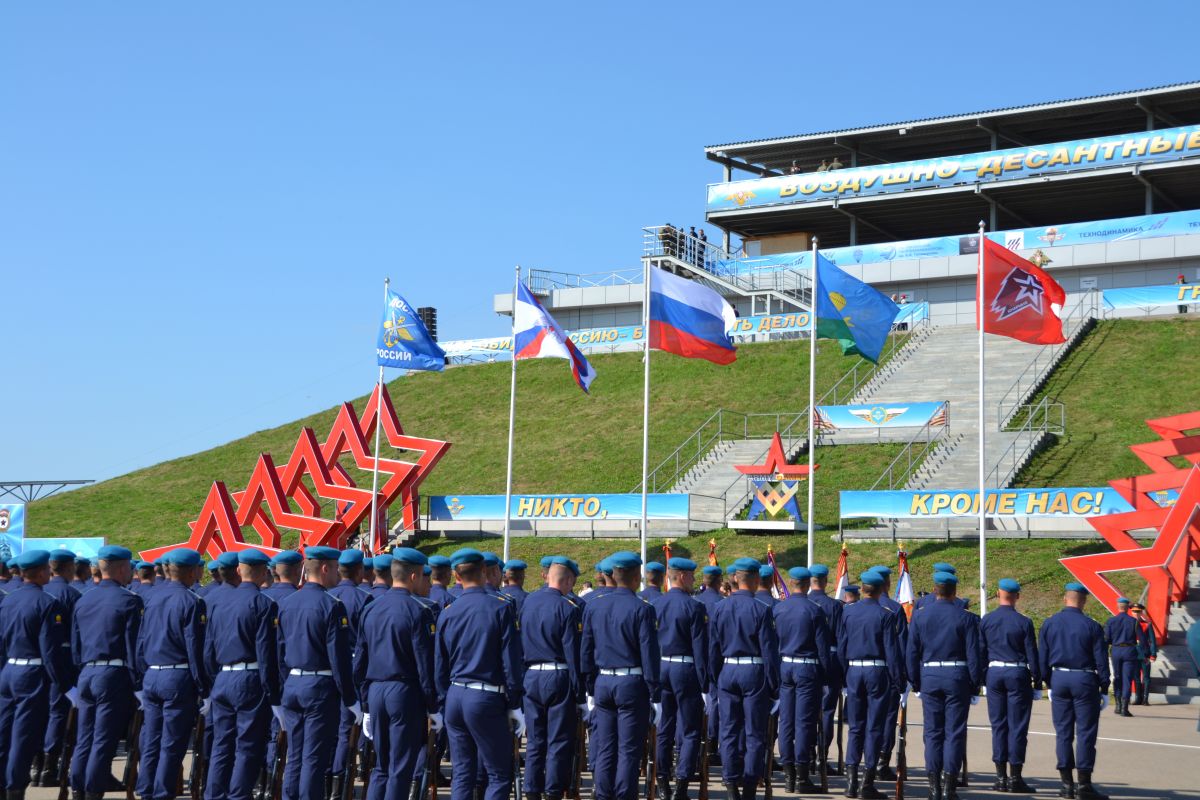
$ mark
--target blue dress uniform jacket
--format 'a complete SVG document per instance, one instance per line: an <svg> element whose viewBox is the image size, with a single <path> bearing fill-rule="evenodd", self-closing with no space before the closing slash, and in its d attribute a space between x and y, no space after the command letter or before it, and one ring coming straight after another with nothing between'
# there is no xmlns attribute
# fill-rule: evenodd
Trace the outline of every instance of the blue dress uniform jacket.
<svg viewBox="0 0 1200 800"><path fill-rule="evenodd" d="M680 588L672 588L652 602L657 619L659 647L662 660L660 672L662 707L662 717L657 731L656 760L660 774L667 775L674 751L678 747L679 759L674 772L677 781L691 780L697 773L700 753L703 718L703 694L707 693L710 680L707 667L708 651L708 616L706 606Z"/></svg>
<svg viewBox="0 0 1200 800"><path fill-rule="evenodd" d="M140 597L111 580L104 579L78 601L74 609L71 634L71 651L78 674L79 706L77 710L77 737L70 770L71 789L88 794L102 794L107 790L111 777L111 765L118 743L125 734L137 703L133 694L141 688L141 673L134 667L143 613L143 602Z"/></svg>
<svg viewBox="0 0 1200 800"><path fill-rule="evenodd" d="M432 610L404 588L394 588L363 609L355 650L354 674L366 712L370 713L369 730L377 752L367 800L382 800L386 797L408 798L413 778L424 769L422 754L426 730L426 715L437 709L437 693L434 678L434 640L436 629Z"/></svg>
<svg viewBox="0 0 1200 800"><path fill-rule="evenodd" d="M1043 623L1041 630L1040 656L1041 670L1051 689L1052 716L1056 730L1057 769L1093 770L1095 763L1095 744L1097 738L1101 696L1107 694L1110 678L1103 630L1099 624L1074 607L1065 607Z"/></svg>
<svg viewBox="0 0 1200 800"><path fill-rule="evenodd" d="M821 722L825 748L820 757L827 760L829 749L833 742L835 731L835 715L844 681L841 664L837 656L837 639L844 604L839 600L831 597L818 589L809 590L808 598L818 605L826 615L830 636L830 660L825 676L821 702Z"/></svg>
<svg viewBox="0 0 1200 800"><path fill-rule="evenodd" d="M205 796L207 800L249 800L265 758L271 708L280 704L281 689L277 659L277 606L252 583L244 582L222 593L210 592L210 598L217 594L216 603L209 608L210 620L205 642L206 670L215 677L212 690L211 727L213 735Z"/></svg>
<svg viewBox="0 0 1200 800"><path fill-rule="evenodd" d="M1145 641L1146 636L1135 617L1127 613L1119 613L1106 620L1104 627L1104 635L1106 643L1111 649L1112 679L1115 698L1128 702L1139 665L1137 651L1139 647L1146 647Z"/></svg>
<svg viewBox="0 0 1200 800"><path fill-rule="evenodd" d="M987 703L992 732L993 762L1024 765L1034 688L1040 688L1042 680L1034 628L1030 619L1021 614L1013 606L1001 605L982 619L980 624L981 642L983 649L982 661L987 667Z"/></svg>
<svg viewBox="0 0 1200 800"><path fill-rule="evenodd" d="M468 588L440 614L435 647L435 673L440 707L444 708L445 721L455 765L451 789L451 800L469 800L473 794L477 773L483 772L487 777L486 800L503 800L510 794L513 779L512 734L506 712L521 707L523 691L521 675L522 657L520 635L513 602L481 587Z"/></svg>
<svg viewBox="0 0 1200 800"><path fill-rule="evenodd" d="M738 590L718 605L710 621L709 640L709 667L716 681L720 719L720 755L724 783L747 787L762 777L766 762L768 712L779 691L779 672L778 641L771 607L757 599L748 590Z"/></svg>
<svg viewBox="0 0 1200 800"><path fill-rule="evenodd" d="M905 685L904 659L895 612L890 611L873 598L865 597L860 601L844 607L837 636L839 661L845 676L845 708L848 726L846 762L849 767L864 763L869 767L877 764L882 748L884 727L891 695Z"/></svg>
<svg viewBox="0 0 1200 800"><path fill-rule="evenodd" d="M903 685L894 691L889 696L880 753L880 765L885 765L890 762L896 739L901 690ZM901 648L903 653L907 646L908 630L909 626L908 617L902 605L884 593L879 599L880 605L894 613L896 617Z"/></svg>
<svg viewBox="0 0 1200 800"><path fill-rule="evenodd" d="M719 590L704 586L694 597L705 606L710 623L712 618L716 605L725 599ZM717 702L710 702L707 736L710 742L719 742L719 710ZM716 688L711 669L707 669L708 684L706 690L712 698L716 697Z"/></svg>
<svg viewBox="0 0 1200 800"><path fill-rule="evenodd" d="M544 587L526 597L520 616L520 628L525 670L523 707L527 726L527 744L523 791L528 794L561 796L570 789L571 765L576 743L578 716L577 705L583 702L584 692L580 666L580 643L582 632L583 609L579 603L554 588Z"/></svg>
<svg viewBox="0 0 1200 800"><path fill-rule="evenodd" d="M983 681L985 666L982 660L979 632L979 618L955 605L950 599L940 599L915 616L909 628L907 650L907 671L915 691L921 692L924 726L924 748L927 773L933 775L944 773L959 774L965 752L967 721L972 696L976 695Z"/></svg>
<svg viewBox="0 0 1200 800"><path fill-rule="evenodd" d="M653 604L655 600L663 596L663 592L656 586L645 586L647 587L636 594L647 602Z"/></svg>
<svg viewBox="0 0 1200 800"><path fill-rule="evenodd" d="M283 795L286 800L321 800L324 792L325 777L331 768L338 728L339 708L353 706L357 701L351 668L350 623L345 606L319 584L310 581L278 603L278 658L283 682L282 705L286 721L288 750L283 783Z"/></svg>
<svg viewBox="0 0 1200 800"><path fill-rule="evenodd" d="M781 764L811 764L811 754L817 742L816 730L821 718L823 688L832 658L830 644L832 638L827 617L821 607L806 595L794 594L776 605L773 610L781 656L778 729Z"/></svg>
<svg viewBox="0 0 1200 800"><path fill-rule="evenodd" d="M69 687L73 681L69 650L63 647L67 634L62 606L38 584L25 582L14 588L0 602L0 744L0 771L9 792L25 790L30 781L30 770L34 755L41 749L48 719L50 688L53 683Z"/></svg>
<svg viewBox="0 0 1200 800"><path fill-rule="evenodd" d="M71 702L66 698L65 693L75 682L76 676L73 662L68 656L67 660L69 684L61 684L56 682L51 684L49 700L49 717L42 748L45 753L56 755L61 753L63 737ZM83 595L61 576L55 576L42 588L45 592L55 598L59 603L63 611L64 627L67 632L62 646L69 651L70 646L69 635L74 606Z"/></svg>
<svg viewBox="0 0 1200 800"><path fill-rule="evenodd" d="M923 609L933 604L937 600L936 595L932 593L928 593L918 598L914 604L913 608L914 616L917 610ZM965 598L956 596L953 600L953 603L956 607L964 609L968 608L970 602Z"/></svg>
<svg viewBox="0 0 1200 800"><path fill-rule="evenodd" d="M584 626L581 647L581 666L594 707L591 713L594 728L593 763L596 796L613 800L631 800L638 795L638 776L650 720L650 704L659 702L661 661L654 610L648 603L625 587L610 587L603 593L590 595L584 613Z"/></svg>
<svg viewBox="0 0 1200 800"><path fill-rule="evenodd" d="M515 604L518 617L524 604L530 593L518 586L514 585L510 585L500 588L500 593L510 598Z"/></svg>
<svg viewBox="0 0 1200 800"><path fill-rule="evenodd" d="M328 592L342 602L350 622L349 637L351 652L355 651L362 616L365 608L376 598L368 592L362 590L357 583L344 578ZM339 730L331 771L335 774L344 774L348 765L350 731L355 722L354 712L344 706L340 711Z"/></svg>
<svg viewBox="0 0 1200 800"><path fill-rule="evenodd" d="M136 793L142 798L161 800L175 797L183 758L189 746L201 699L208 694L209 683L203 657L207 613L204 601L178 581L165 581L148 596L137 645L136 665L142 676L144 718L140 743L141 755Z"/></svg>
<svg viewBox="0 0 1200 800"><path fill-rule="evenodd" d="M434 583L430 585L429 599L443 609L454 600L454 595L444 586L440 584Z"/></svg>

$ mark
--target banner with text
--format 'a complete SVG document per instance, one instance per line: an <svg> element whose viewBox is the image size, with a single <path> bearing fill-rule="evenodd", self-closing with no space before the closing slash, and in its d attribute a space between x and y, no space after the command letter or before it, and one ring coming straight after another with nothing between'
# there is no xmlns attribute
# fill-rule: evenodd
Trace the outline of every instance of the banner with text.
<svg viewBox="0 0 1200 800"><path fill-rule="evenodd" d="M1130 308L1153 308L1161 306L1171 306L1200 304L1200 283L1186 283L1161 286L1138 287L1103 290L1103 298L1106 306L1111 309Z"/></svg>
<svg viewBox="0 0 1200 800"><path fill-rule="evenodd" d="M1132 506L1113 489L1106 488L1065 488L988 490L986 512L990 516L1043 517L1085 517L1132 511ZM840 513L842 518L900 518L969 517L978 515L977 490L943 490L939 491L840 491Z"/></svg>
<svg viewBox="0 0 1200 800"><path fill-rule="evenodd" d="M641 518L641 494L547 494L543 495L512 495L510 518L520 520L635 520ZM429 518L435 521L468 521L504 519L504 495L458 495L454 496L430 496L429 501ZM689 516L689 496L685 494L648 494L648 518L656 520L687 520Z"/></svg>
<svg viewBox="0 0 1200 800"><path fill-rule="evenodd" d="M1152 163L1190 158L1200 155L1200 124L1174 128L952 156L853 168L712 184L708 186L707 207L709 211L752 208L877 195L923 189L989 183L1121 165Z"/></svg>
<svg viewBox="0 0 1200 800"><path fill-rule="evenodd" d="M5 561L22 552L24 535L25 504L0 504L0 559Z"/></svg>
<svg viewBox="0 0 1200 800"><path fill-rule="evenodd" d="M936 402L896 403L835 406L817 406L817 415L813 425L822 430L921 427L929 424L936 426L945 425L948 421L948 402Z"/></svg>

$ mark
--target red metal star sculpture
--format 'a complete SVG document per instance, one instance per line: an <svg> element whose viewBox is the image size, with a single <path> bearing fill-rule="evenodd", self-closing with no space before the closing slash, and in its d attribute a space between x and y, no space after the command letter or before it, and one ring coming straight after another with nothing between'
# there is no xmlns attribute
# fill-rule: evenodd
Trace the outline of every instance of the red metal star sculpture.
<svg viewBox="0 0 1200 800"><path fill-rule="evenodd" d="M764 463L760 465L739 465L735 467L740 473L751 476L773 476L773 480L778 481L803 478L809 474L809 469L807 465L792 465L787 462L783 448L780 433L775 432Z"/></svg>

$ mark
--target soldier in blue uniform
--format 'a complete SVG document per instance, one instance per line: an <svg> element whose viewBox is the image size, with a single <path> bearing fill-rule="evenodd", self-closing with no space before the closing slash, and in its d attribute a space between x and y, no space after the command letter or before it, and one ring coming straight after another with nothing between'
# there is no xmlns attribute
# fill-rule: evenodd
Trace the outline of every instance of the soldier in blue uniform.
<svg viewBox="0 0 1200 800"><path fill-rule="evenodd" d="M933 604L936 600L936 594L932 591L917 598L913 607L913 613L928 606ZM938 562L933 565L933 573L944 572L957 576L956 568L950 564L945 562ZM954 599L954 604L961 608L968 608L970 599L956 596Z"/></svg>
<svg viewBox="0 0 1200 800"><path fill-rule="evenodd" d="M221 585L222 581L220 570L219 558L211 561L204 565L209 574L210 581L198 588L197 594L203 598L206 598L209 591Z"/></svg>
<svg viewBox="0 0 1200 800"><path fill-rule="evenodd" d="M846 797L879 798L886 797L874 785L890 699L905 686L904 656L896 613L880 603L886 579L876 571L861 573L859 580L863 597L860 601L844 607L837 636L838 654L844 676L845 709L848 727L846 761L849 779ZM860 764L866 765L860 786Z"/></svg>
<svg viewBox="0 0 1200 800"><path fill-rule="evenodd" d="M1103 628L1082 612L1089 592L1081 583L1072 582L1065 585L1064 608L1044 622L1041 628L1040 657L1041 673L1049 682L1052 716L1056 732L1057 765L1062 783L1061 796L1089 800L1107 800L1092 784L1100 712L1107 703L1110 675ZM1071 771L1078 768L1078 788Z"/></svg>
<svg viewBox="0 0 1200 800"><path fill-rule="evenodd" d="M771 607L756 598L762 565L756 559L740 558L732 565L736 574L738 589L716 607L709 628L709 667L717 683L717 701L721 717L720 742L723 781L731 800L753 800L758 782L764 776L767 752L767 713L775 713L779 688L778 640Z"/></svg>
<svg viewBox="0 0 1200 800"><path fill-rule="evenodd" d="M1149 705L1148 698L1152 673L1151 664L1157 659L1157 640L1153 628L1145 615L1145 608L1143 604L1135 603L1130 606L1130 612L1138 623L1144 634L1143 643L1137 648L1138 668L1135 674L1135 695L1132 700L1135 705Z"/></svg>
<svg viewBox="0 0 1200 800"><path fill-rule="evenodd" d="M148 591L153 588L154 568L152 562L140 561L136 565L136 574L132 575L132 580L127 588L136 594L143 595Z"/></svg>
<svg viewBox="0 0 1200 800"><path fill-rule="evenodd" d="M484 590L484 554L466 547L451 555L452 566L463 589L461 595L442 612L436 636L435 669L439 705L443 710L455 766L451 790L451 800L470 800L480 768L487 774L487 800L505 800L513 786L513 724L518 738L524 734L525 721L521 706L523 692L521 670L522 659L519 629L512 602Z"/></svg>
<svg viewBox="0 0 1200 800"><path fill-rule="evenodd" d="M721 592L721 585L724 573L720 566L708 565L701 570L703 587L694 597L705 606L707 616L710 621L718 603L726 599ZM706 732L709 743L709 761L711 765L719 765L719 753L715 747L719 737L719 710L715 702L716 686L710 669L706 670L708 683L705 689L705 694L708 699L706 706L708 717L708 728Z"/></svg>
<svg viewBox="0 0 1200 800"><path fill-rule="evenodd" d="M374 558L364 555L362 574L360 581L360 587L365 591L369 592L375 581L375 573L373 559Z"/></svg>
<svg viewBox="0 0 1200 800"><path fill-rule="evenodd" d="M236 581L224 580L226 589L215 603L209 605L210 621L205 639L206 670L214 677L211 695L212 742L205 797L232 800L249 800L263 764L272 709L280 705L281 692L276 633L277 607L258 587L267 575L268 557L260 551L248 548L235 554L238 564Z"/></svg>
<svg viewBox="0 0 1200 800"><path fill-rule="evenodd" d="M1134 616L1129 613L1130 600L1121 596L1117 601L1118 612L1107 620L1104 626L1105 643L1111 648L1112 679L1114 688L1115 706L1114 713L1127 717L1132 717L1129 706L1132 689L1139 668L1138 657L1139 648L1148 649L1145 633Z"/></svg>
<svg viewBox="0 0 1200 800"><path fill-rule="evenodd" d="M1017 611L1021 587L1015 579L1005 578L998 581L998 607L981 619L980 630L983 653L982 659L987 667L987 703L992 732L993 761L997 776L993 789L1000 792L1032 793L1022 774L1033 700L1040 699L1042 679L1034 628L1030 619ZM1012 775L1007 775L1010 764Z"/></svg>
<svg viewBox="0 0 1200 800"><path fill-rule="evenodd" d="M86 585L90 583L91 571L91 559L77 558L75 566L74 578L71 583L82 595L86 588L91 588Z"/></svg>
<svg viewBox="0 0 1200 800"><path fill-rule="evenodd" d="M377 599L390 590L392 582L391 566L392 556L389 554L381 554L376 556L371 560L375 571L375 581L370 590L370 594Z"/></svg>
<svg viewBox="0 0 1200 800"><path fill-rule="evenodd" d="M953 603L958 579L951 573L939 572L934 575L936 601L915 617L909 630L906 652L906 671L922 702L925 762L932 797L953 800L957 798L957 779L964 759L969 708L978 702L978 693L985 676L985 664L981 653L978 617ZM900 700L907 703L907 690Z"/></svg>
<svg viewBox="0 0 1200 800"><path fill-rule="evenodd" d="M592 747L593 755L594 793L597 800L633 800L639 795L638 778L652 712L655 726L660 722L660 655L654 609L635 593L641 582L641 558L636 554L621 550L601 562L611 573L614 585L594 599L590 598L585 608L580 667L585 675L594 729Z"/></svg>
<svg viewBox="0 0 1200 800"><path fill-rule="evenodd" d="M829 569L825 564L815 563L808 567L811 579L808 597L825 613L830 633L830 656L836 656L837 650L837 640L844 605L839 598L833 598L826 594L828 583ZM844 683L844 678L840 662L836 657L832 657L827 665L821 699L821 723L823 730L824 752L817 755L828 762L828 755L835 733L835 715ZM839 774L836 765L830 765L827 770L831 774Z"/></svg>
<svg viewBox="0 0 1200 800"><path fill-rule="evenodd" d="M644 574L645 588L638 592L639 596L651 604L663 594L666 572L666 568L661 562L651 561L644 566Z"/></svg>
<svg viewBox="0 0 1200 800"><path fill-rule="evenodd" d="M454 598L450 591L451 576L452 572L449 559L445 556L436 555L428 557L428 565L431 569L430 580L430 589L429 598L441 608L445 608Z"/></svg>
<svg viewBox="0 0 1200 800"><path fill-rule="evenodd" d="M843 605L849 605L857 602L860 598L860 586L853 584L847 584L843 589L843 596L841 600Z"/></svg>
<svg viewBox="0 0 1200 800"><path fill-rule="evenodd" d="M775 568L768 564L760 566L759 575L760 580L758 589L755 593L755 597L772 608L777 604L778 600L775 596L772 590L774 586L775 576Z"/></svg>
<svg viewBox="0 0 1200 800"><path fill-rule="evenodd" d="M73 662L67 657L65 664L69 680L65 685L54 681L51 685L49 698L50 710L42 751L35 758L35 784L39 786L57 786L59 781L59 763L70 704L65 692L74 685L76 677ZM74 575L75 553L66 549L57 549L50 552L49 565L52 576L44 587L44 591L56 599L62 609L66 634L62 647L70 649L69 634L74 606L82 594L69 584Z"/></svg>
<svg viewBox="0 0 1200 800"><path fill-rule="evenodd" d="M339 582L329 590L329 594L341 601L349 621L348 641L352 652L357 643L358 632L364 610L376 597L360 589L360 582L364 555L362 551L354 548L341 551L338 560ZM332 764L329 796L334 800L340 800L345 781L351 778L347 774L349 762L349 740L351 728L356 724L354 713L344 705L340 710L340 721L337 741Z"/></svg>
<svg viewBox="0 0 1200 800"><path fill-rule="evenodd" d="M267 588L261 591L278 606L284 599L297 591L303 576L303 557L296 551L286 550L278 553L270 559L268 566L274 573L276 580ZM280 729L280 717L273 714L270 724L264 773L261 777L260 795L263 800L269 800L269 776L273 774L276 761L282 756L277 751L277 745Z"/></svg>
<svg viewBox="0 0 1200 800"><path fill-rule="evenodd" d="M896 690L890 697L883 735L877 775L881 780L894 781L897 776L890 766L891 755L895 746L900 699L900 691ZM891 569L885 565L877 565L870 569L884 577L883 591L877 601L896 615L902 651L907 648L908 618L902 606L890 597L891 581Z"/></svg>
<svg viewBox="0 0 1200 800"><path fill-rule="evenodd" d="M673 557L667 561L671 589L652 601L658 624L658 638L662 664L660 672L662 715L657 731L656 758L659 792L663 800L672 800L669 783L673 754L678 747L679 759L674 769L676 784L673 800L687 800L689 782L697 776L702 740L703 708L709 703L708 644L708 618L706 606L692 596L697 564L685 558Z"/></svg>
<svg viewBox="0 0 1200 800"><path fill-rule="evenodd" d="M163 556L169 579L147 596L137 647L136 665L143 677L141 698L144 714L140 743L141 755L136 793L145 800L167 800L175 797L184 756L189 746L199 704L208 695L209 679L203 661L207 616L205 602L190 590L201 568L200 553L188 548L177 548Z"/></svg>
<svg viewBox="0 0 1200 800"><path fill-rule="evenodd" d="M571 597L579 568L568 558L552 555L547 570L546 585L526 597L520 616L520 631L525 671L523 708L527 725L527 741L523 791L528 800L561 800L572 784L571 764L576 744L578 720L585 694L580 668L580 644L584 608Z"/></svg>
<svg viewBox="0 0 1200 800"><path fill-rule="evenodd" d="M357 637L354 662L354 676L364 703L363 732L374 743L377 756L371 778L367 800L382 800L386 797L407 800L414 777L424 771L424 763L421 757L428 721L436 733L444 722L437 712L437 695L434 677L434 649L435 623L431 609L417 600L413 591L427 561L423 554L411 548L399 548L393 551L391 565L392 589L364 608Z"/></svg>
<svg viewBox="0 0 1200 800"><path fill-rule="evenodd" d="M22 573L22 584L12 588L0 603L0 708L0 766L8 800L23 800L30 780L30 770L35 754L41 753L49 715L49 699L52 684L70 688L73 682L64 616L64 610L57 600L42 588L50 581L49 552L32 548L17 556L15 563Z"/></svg>
<svg viewBox="0 0 1200 800"><path fill-rule="evenodd" d="M519 617L523 604L529 593L524 590L524 586L527 564L521 559L511 559L503 565L503 587L499 590L514 601L517 613Z"/></svg>
<svg viewBox="0 0 1200 800"><path fill-rule="evenodd" d="M283 785L284 800L323 800L325 787L325 776L330 773L337 735L340 707L351 708L357 724L362 718L351 671L350 622L346 607L328 591L338 583L337 561L341 554L334 548L317 546L305 548L305 583L278 603L278 627L279 665L284 682L281 707L288 748Z"/></svg>
<svg viewBox="0 0 1200 800"><path fill-rule="evenodd" d="M99 800L105 792L123 789L123 785L111 775L111 766L118 743L125 734L136 703L134 693L140 693L140 674L134 665L143 613L142 598L123 587L131 580L131 552L123 547L105 545L97 552L102 581L82 597L74 607L71 631L71 651L77 671L77 736L70 769L70 784L74 794L90 800Z"/></svg>
<svg viewBox="0 0 1200 800"><path fill-rule="evenodd" d="M817 742L817 726L821 723L822 693L832 656L830 645L832 640L828 619L823 609L808 596L811 574L808 568L796 567L788 571L791 592L789 597L775 605L773 611L775 626L778 632L781 663L779 722L780 762L784 770L787 791L804 793L820 791L810 780L809 772Z"/></svg>

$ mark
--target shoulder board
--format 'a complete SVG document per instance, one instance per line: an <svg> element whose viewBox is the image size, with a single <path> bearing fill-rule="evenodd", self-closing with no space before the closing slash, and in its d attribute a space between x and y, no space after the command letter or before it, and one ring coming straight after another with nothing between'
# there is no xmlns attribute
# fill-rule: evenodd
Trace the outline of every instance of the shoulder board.
<svg viewBox="0 0 1200 800"><path fill-rule="evenodd" d="M635 595L643 604L647 605L651 605L651 603L643 597L639 595Z"/></svg>
<svg viewBox="0 0 1200 800"><path fill-rule="evenodd" d="M580 606L575 602L571 598L564 595L561 598L574 608L578 608Z"/></svg>
<svg viewBox="0 0 1200 800"><path fill-rule="evenodd" d="M331 593L327 593L327 596L331 598L335 604L339 605L343 604L341 600L338 596Z"/></svg>

